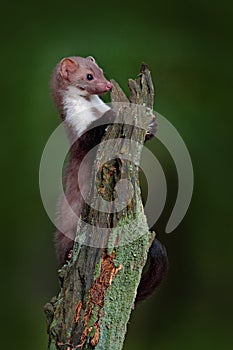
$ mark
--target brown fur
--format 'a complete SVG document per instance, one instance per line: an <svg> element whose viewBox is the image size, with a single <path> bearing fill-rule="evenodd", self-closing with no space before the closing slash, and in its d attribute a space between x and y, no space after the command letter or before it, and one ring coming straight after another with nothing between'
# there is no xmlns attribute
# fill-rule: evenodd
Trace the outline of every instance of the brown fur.
<svg viewBox="0 0 233 350"><path fill-rule="evenodd" d="M82 196L80 192L80 186L82 189L82 193L86 193L88 189L88 183L87 179L91 177L91 168L92 164L86 164L85 179L80 178L80 183L78 183L78 173L81 161L90 148L90 147L83 134L73 145L70 150L65 171L64 184L66 198L61 198L58 205L58 212L57 223L62 230L56 232L55 241L58 258L61 264L64 264L71 249L72 249L76 232L77 219L80 215L83 202ZM91 113L95 114L96 118L100 118L102 114L97 107L91 105L91 96L103 94L110 90L112 86L110 82L104 77L102 69L97 65L93 57L90 56L86 58L78 57L72 57L64 58L55 68L52 77L51 85L54 101L60 113L61 120L66 120L66 111L64 107L65 103L65 94L69 87L73 87L77 88L77 94L80 99L79 103L86 102L90 103L90 109ZM87 80L87 74L92 74L93 80Z"/></svg>

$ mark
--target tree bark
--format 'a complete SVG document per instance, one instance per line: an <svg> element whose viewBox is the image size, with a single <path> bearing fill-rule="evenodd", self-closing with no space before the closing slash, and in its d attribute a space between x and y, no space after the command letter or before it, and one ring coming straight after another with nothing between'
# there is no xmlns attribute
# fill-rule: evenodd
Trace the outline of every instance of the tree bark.
<svg viewBox="0 0 233 350"><path fill-rule="evenodd" d="M116 117L123 121L126 115L133 117L137 125L147 124L146 128L141 128L130 125L118 123L109 126L98 148L94 165L88 200L91 205L85 204L82 213L82 222L78 224L77 234L71 262L63 266L59 272L59 276L61 287L59 294L45 305L45 310L49 337L48 350L94 349L99 350L118 350L122 349L128 323L134 302L143 267L146 263L148 250L154 235L149 231L142 204L139 183L139 163L146 130L152 111L154 99L154 91L150 73L147 67L143 64L137 80L129 80L130 96L131 105L127 104L128 100L116 82L112 81L113 87L111 94L111 101L115 107ZM125 185L116 189L121 181L124 185L131 182L132 198L128 198L126 206L118 210L113 210L117 199L119 204L124 196ZM98 228L104 229L105 234L98 233ZM142 105L149 107L146 113ZM121 106L118 102L125 102ZM106 213L106 202L108 209Z"/></svg>

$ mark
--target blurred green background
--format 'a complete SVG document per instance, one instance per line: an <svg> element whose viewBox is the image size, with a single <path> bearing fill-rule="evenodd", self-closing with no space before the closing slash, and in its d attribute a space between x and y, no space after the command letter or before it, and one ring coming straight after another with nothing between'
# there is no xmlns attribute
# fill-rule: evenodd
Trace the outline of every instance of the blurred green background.
<svg viewBox="0 0 233 350"><path fill-rule="evenodd" d="M61 58L68 55L93 55L104 70L107 78L115 78L127 91L127 78L136 77L141 61L147 62L152 72L157 91L155 109L168 118L181 134L190 152L195 172L195 189L191 205L184 220L172 234L167 235L163 232L174 202L177 185L174 165L164 147L156 140L149 146L157 151L167 175L169 196L165 211L156 226L161 241L166 245L170 260L170 269L167 279L154 297L138 307L132 314L125 345L126 350L153 349L167 350L186 349L228 349L232 347L233 291L232 271L233 259L232 250L233 240L231 207L232 193L232 96L233 58L232 39L233 3L225 0L220 2L169 0L149 2L80 2L49 1L31 2L24 0L2 3L1 38L1 244L1 348L9 348L41 350L46 348L47 340L45 322L42 307L58 290L56 270L56 260L53 247L53 227L45 212L40 199L38 180L38 170L41 154L48 138L59 122L56 111L50 99L49 82L52 69Z"/></svg>

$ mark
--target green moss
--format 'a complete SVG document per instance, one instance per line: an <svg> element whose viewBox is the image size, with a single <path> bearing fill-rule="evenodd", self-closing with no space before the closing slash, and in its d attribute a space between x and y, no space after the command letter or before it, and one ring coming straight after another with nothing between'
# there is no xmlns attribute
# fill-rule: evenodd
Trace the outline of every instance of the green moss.
<svg viewBox="0 0 233 350"><path fill-rule="evenodd" d="M57 350L56 341L53 339L49 345L49 350Z"/></svg>
<svg viewBox="0 0 233 350"><path fill-rule="evenodd" d="M96 280L100 275L101 271L102 259L100 259L98 263L97 263L94 271L94 275L92 276L94 276L94 280Z"/></svg>
<svg viewBox="0 0 233 350"><path fill-rule="evenodd" d="M91 316L88 322L88 327L90 327L94 326L95 323L98 319L99 310L99 306L95 305L92 311Z"/></svg>
<svg viewBox="0 0 233 350"><path fill-rule="evenodd" d="M101 328L99 345L97 345L96 350L100 350L104 348L110 348L111 343L111 350L117 350L122 348L126 330L126 325L132 309L136 290L140 280L142 270L147 259L148 246L152 235L148 230L147 224L145 222L144 218L140 216L140 220L136 222L140 222L140 236L129 244L126 245L118 246L115 251L114 264L117 267L122 266L113 280L112 285L107 291L103 308L104 314L101 320ZM121 220L114 233L116 235L122 228L127 229L129 235L135 232L136 227L131 217L128 217ZM142 231L145 234L141 234Z"/></svg>

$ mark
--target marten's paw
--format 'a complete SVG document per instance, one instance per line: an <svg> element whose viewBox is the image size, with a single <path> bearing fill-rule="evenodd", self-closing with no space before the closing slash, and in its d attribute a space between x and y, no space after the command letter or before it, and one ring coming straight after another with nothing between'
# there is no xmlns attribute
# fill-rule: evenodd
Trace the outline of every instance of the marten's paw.
<svg viewBox="0 0 233 350"><path fill-rule="evenodd" d="M145 140L146 141L147 141L153 138L155 135L158 129L158 125L156 121L156 117L153 113L152 116L152 120L148 127L148 129L146 133Z"/></svg>

